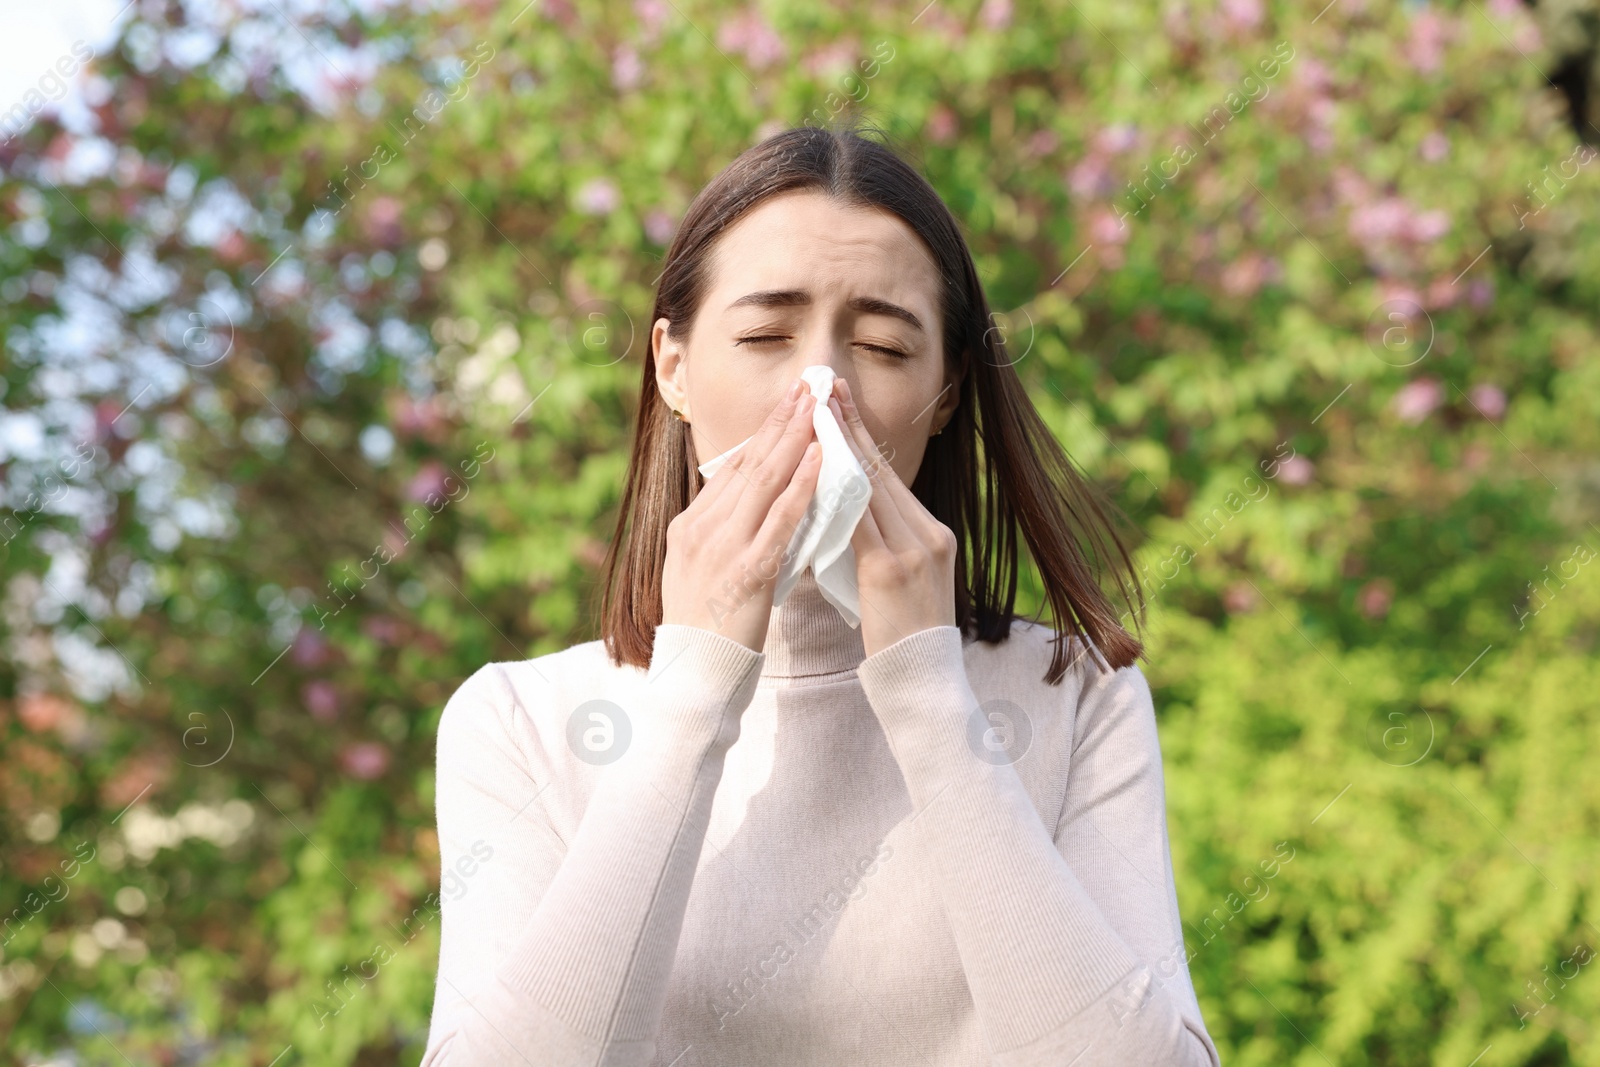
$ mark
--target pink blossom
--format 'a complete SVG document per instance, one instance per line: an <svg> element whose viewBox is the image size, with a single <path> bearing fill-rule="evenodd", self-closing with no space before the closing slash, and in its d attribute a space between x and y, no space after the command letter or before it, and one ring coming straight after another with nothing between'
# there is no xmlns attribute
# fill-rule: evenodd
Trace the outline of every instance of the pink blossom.
<svg viewBox="0 0 1600 1067"><path fill-rule="evenodd" d="M671 13L671 9L666 0L634 0L633 10L645 28L645 41L652 41Z"/></svg>
<svg viewBox="0 0 1600 1067"><path fill-rule="evenodd" d="M1114 188L1104 158L1092 154L1085 157L1068 172L1068 187L1076 199L1087 200L1110 192Z"/></svg>
<svg viewBox="0 0 1600 1067"><path fill-rule="evenodd" d="M1132 149L1138 142L1138 128L1130 123L1116 123L1098 130L1092 141L1092 149L1099 153L1118 154Z"/></svg>
<svg viewBox="0 0 1600 1067"><path fill-rule="evenodd" d="M406 499L425 503L434 497L441 497L445 495L446 468L440 463L434 460L424 462L406 488Z"/></svg>
<svg viewBox="0 0 1600 1067"><path fill-rule="evenodd" d="M391 399L391 410L392 428L397 437L402 439L420 437L432 439L444 428L444 420L436 397L428 397L415 401L409 395L401 394Z"/></svg>
<svg viewBox="0 0 1600 1067"><path fill-rule="evenodd" d="M1308 145L1319 154L1325 153L1335 145L1332 128L1337 112L1337 103L1326 97L1316 97L1308 104L1306 109L1311 121L1305 135Z"/></svg>
<svg viewBox="0 0 1600 1067"><path fill-rule="evenodd" d="M1351 213L1348 228L1352 238L1365 245L1379 244L1401 235L1409 220L1409 214L1405 202L1399 198L1390 196L1358 207Z"/></svg>
<svg viewBox="0 0 1600 1067"><path fill-rule="evenodd" d="M1490 421L1499 421L1504 414L1507 406L1507 399L1503 390L1494 384L1480 383L1472 388L1469 395L1473 405Z"/></svg>
<svg viewBox="0 0 1600 1067"><path fill-rule="evenodd" d="M1312 462L1299 454L1295 454L1280 462L1277 468L1276 477L1284 483L1290 485L1299 486L1307 484L1311 481L1315 468Z"/></svg>
<svg viewBox="0 0 1600 1067"><path fill-rule="evenodd" d="M1442 63L1443 47L1450 37L1453 28L1448 20L1430 8L1425 8L1412 20L1411 33L1404 47L1405 55L1415 68L1425 73L1430 73L1438 69Z"/></svg>
<svg viewBox="0 0 1600 1067"><path fill-rule="evenodd" d="M543 7L545 14L553 21L564 28L570 28L576 24L578 20L574 5L568 0L545 0Z"/></svg>
<svg viewBox="0 0 1600 1067"><path fill-rule="evenodd" d="M353 777L364 780L372 780L381 776L389 767L390 757L388 748L381 743L373 742L360 742L347 745L341 750L339 758L342 767L346 773Z"/></svg>
<svg viewBox="0 0 1600 1067"><path fill-rule="evenodd" d="M646 234L653 243L664 247L669 244L676 230L676 222L672 215L660 209L654 209L646 214L644 221L644 227Z"/></svg>
<svg viewBox="0 0 1600 1067"><path fill-rule="evenodd" d="M389 246L397 245L403 237L401 225L402 213L402 204L397 198L385 195L374 198L368 206L364 216L364 227L368 238L376 243Z"/></svg>
<svg viewBox="0 0 1600 1067"><path fill-rule="evenodd" d="M126 432L131 433L137 428L137 413L126 412L119 400L113 397L109 397L98 402L95 406L95 429L94 436L97 441L109 441L119 426Z"/></svg>
<svg viewBox="0 0 1600 1067"><path fill-rule="evenodd" d="M303 626L297 632L291 647L290 656L295 665L304 668L315 668L328 661L332 657L327 642L311 627Z"/></svg>
<svg viewBox="0 0 1600 1067"><path fill-rule="evenodd" d="M1224 607L1231 614L1242 614L1250 612L1257 606L1258 599L1254 589L1246 582L1236 582L1229 585L1224 591L1222 597Z"/></svg>
<svg viewBox="0 0 1600 1067"><path fill-rule="evenodd" d="M64 699L53 694L43 693L33 693L22 696L17 704L18 717L29 730L36 732L44 732L58 727L70 714L73 707Z"/></svg>
<svg viewBox="0 0 1600 1067"><path fill-rule="evenodd" d="M1188 4L1180 2L1165 5L1163 15L1164 31L1169 43L1190 41L1192 36Z"/></svg>
<svg viewBox="0 0 1600 1067"><path fill-rule="evenodd" d="M927 121L927 132L930 140L939 144L949 143L954 137L958 127L956 116L952 110L941 103L934 107Z"/></svg>
<svg viewBox="0 0 1600 1067"><path fill-rule="evenodd" d="M1384 303L1393 303L1400 302L1421 307L1423 302L1423 295L1413 286L1403 281L1392 278L1384 278L1380 285L1380 290Z"/></svg>
<svg viewBox="0 0 1600 1067"><path fill-rule="evenodd" d="M725 50L743 53L749 63L756 69L763 69L787 55L787 47L782 39L758 10L752 9L725 21L718 30L718 45Z"/></svg>
<svg viewBox="0 0 1600 1067"><path fill-rule="evenodd" d="M1397 415L1402 421L1412 424L1417 424L1426 419L1429 414L1441 405L1444 399L1444 391L1440 382L1431 378L1419 378L1408 383L1396 393L1393 403Z"/></svg>
<svg viewBox="0 0 1600 1067"><path fill-rule="evenodd" d="M250 245L237 230L230 230L217 241L214 247L218 258L228 263L237 264L244 262L250 253Z"/></svg>
<svg viewBox="0 0 1600 1067"><path fill-rule="evenodd" d="M392 616L378 614L367 616L362 620L361 629L363 633L382 643L394 646L399 645L406 636L406 625Z"/></svg>
<svg viewBox="0 0 1600 1067"><path fill-rule="evenodd" d="M1045 129L1034 132L1027 144L1026 154L1035 158L1047 155L1054 151L1059 145L1059 136L1052 130Z"/></svg>
<svg viewBox="0 0 1600 1067"><path fill-rule="evenodd" d="M627 92L634 89L642 82L644 67L636 50L624 44L616 49L612 65L612 83L619 92Z"/></svg>
<svg viewBox="0 0 1600 1067"><path fill-rule="evenodd" d="M1345 164L1338 164L1333 171L1331 183L1336 195L1342 204L1362 203L1370 198L1369 186L1364 176Z"/></svg>
<svg viewBox="0 0 1600 1067"><path fill-rule="evenodd" d="M1259 24L1263 16L1261 0L1221 0L1221 9L1224 19L1235 29L1248 29Z"/></svg>
<svg viewBox="0 0 1600 1067"><path fill-rule="evenodd" d="M175 169L156 162L141 159L133 182L154 193L165 193L168 185L172 181Z"/></svg>
<svg viewBox="0 0 1600 1067"><path fill-rule="evenodd" d="M1412 240L1422 243L1431 243L1446 234L1451 228L1450 216L1442 210L1431 210L1410 216L1408 220L1408 235Z"/></svg>
<svg viewBox="0 0 1600 1067"><path fill-rule="evenodd" d="M1440 161L1448 154L1450 143L1448 136L1435 129L1424 137L1419 147L1420 153L1423 159L1432 162Z"/></svg>
<svg viewBox="0 0 1600 1067"><path fill-rule="evenodd" d="M1101 245L1119 246L1125 243L1130 237L1129 229L1118 217L1115 213L1105 208L1097 208L1091 213L1089 227L1089 237L1094 244Z"/></svg>
<svg viewBox="0 0 1600 1067"><path fill-rule="evenodd" d="M1494 293L1494 286L1492 281L1481 279L1476 279L1468 286L1468 301L1473 307L1482 308L1492 302Z"/></svg>
<svg viewBox="0 0 1600 1067"><path fill-rule="evenodd" d="M1375 619L1386 616L1392 604L1393 597L1392 584L1385 579L1376 579L1365 584L1357 595L1358 607L1365 616Z"/></svg>
<svg viewBox="0 0 1600 1067"><path fill-rule="evenodd" d="M812 51L801 58L800 67L814 77L824 77L849 70L858 51L858 44L853 40L844 40Z"/></svg>
<svg viewBox="0 0 1600 1067"><path fill-rule="evenodd" d="M1431 282L1427 291L1425 306L1429 309L1438 309L1451 307L1461 295L1461 291L1451 278L1439 277Z"/></svg>
<svg viewBox="0 0 1600 1067"><path fill-rule="evenodd" d="M609 178L597 177L585 182L580 188L577 194L577 205L580 211L588 214L601 216L609 214L621 204L620 190Z"/></svg>
<svg viewBox="0 0 1600 1067"><path fill-rule="evenodd" d="M947 45L952 48L960 45L965 41L968 28L966 18L947 9L946 5L932 4L919 17L919 25L925 28L926 32L943 37Z"/></svg>
<svg viewBox="0 0 1600 1067"><path fill-rule="evenodd" d="M369 218L374 224L385 227L395 224L401 219L402 205L398 199L386 195L375 198L371 203L369 209Z"/></svg>
<svg viewBox="0 0 1600 1067"><path fill-rule="evenodd" d="M1231 296L1252 297L1260 288L1264 279L1263 258L1251 252L1232 262L1223 270L1220 281L1222 289Z"/></svg>
<svg viewBox="0 0 1600 1067"><path fill-rule="evenodd" d="M395 559L402 558L406 553L412 534L391 524L385 527L384 546L391 557Z"/></svg>
<svg viewBox="0 0 1600 1067"><path fill-rule="evenodd" d="M1349 215L1348 229L1351 237L1369 250L1399 241L1430 243L1437 240L1450 230L1452 223L1448 214L1439 210L1417 212L1400 196L1385 196L1380 199L1358 204Z"/></svg>
<svg viewBox="0 0 1600 1067"><path fill-rule="evenodd" d="M325 723L334 721L338 717L339 705L337 689L332 683L326 680L319 679L307 682L302 688L301 695L302 703L312 716L319 721Z"/></svg>
<svg viewBox="0 0 1600 1067"><path fill-rule="evenodd" d="M980 13L981 19L988 30L999 31L1010 25L1013 13L1013 6L1011 0L985 0Z"/></svg>
<svg viewBox="0 0 1600 1067"><path fill-rule="evenodd" d="M1332 80L1327 66L1312 56L1297 56L1291 74L1291 79L1296 86L1303 87L1314 95L1320 95L1331 85Z"/></svg>

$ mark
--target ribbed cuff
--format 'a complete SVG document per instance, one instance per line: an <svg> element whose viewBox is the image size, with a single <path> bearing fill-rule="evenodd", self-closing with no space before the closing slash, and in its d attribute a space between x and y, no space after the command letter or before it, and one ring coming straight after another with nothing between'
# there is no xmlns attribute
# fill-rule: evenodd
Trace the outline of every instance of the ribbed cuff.
<svg viewBox="0 0 1600 1067"><path fill-rule="evenodd" d="M671 668L681 655L689 657L689 661L700 668L701 676L713 684L724 677L741 677L750 667L759 667L765 656L726 636L705 628L683 624L661 623L656 628L653 652L648 677L652 683Z"/></svg>
<svg viewBox="0 0 1600 1067"><path fill-rule="evenodd" d="M951 759L968 754L963 740L967 722L977 705L965 670L962 633L956 626L940 626L919 631L867 657L858 668L857 676L917 799L918 787L930 778L943 781L963 767Z"/></svg>
<svg viewBox="0 0 1600 1067"><path fill-rule="evenodd" d="M660 624L656 630L652 659L640 697L649 713L669 726L675 739L704 741L725 749L737 738L739 714L752 698L766 656L728 637L700 627L681 624Z"/></svg>
<svg viewBox="0 0 1600 1067"><path fill-rule="evenodd" d="M947 681L957 677L966 679L961 630L953 625L929 627L905 637L865 658L857 671L865 687L869 682L880 690L880 694L889 699L918 697L927 681L939 675Z"/></svg>

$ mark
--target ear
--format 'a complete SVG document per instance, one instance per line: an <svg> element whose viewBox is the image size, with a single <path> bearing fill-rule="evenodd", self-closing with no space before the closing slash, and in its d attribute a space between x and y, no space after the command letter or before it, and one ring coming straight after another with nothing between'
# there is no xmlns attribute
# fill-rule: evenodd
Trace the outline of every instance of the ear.
<svg viewBox="0 0 1600 1067"><path fill-rule="evenodd" d="M685 346L668 335L669 319L662 318L653 323L651 341L655 357L656 383L663 400L672 408L680 412L687 422L691 415L687 398L687 351Z"/></svg>
<svg viewBox="0 0 1600 1067"><path fill-rule="evenodd" d="M959 404L962 377L959 372L951 371L946 374L943 392L939 395L930 426L930 433L936 430L941 430L947 426L954 411Z"/></svg>

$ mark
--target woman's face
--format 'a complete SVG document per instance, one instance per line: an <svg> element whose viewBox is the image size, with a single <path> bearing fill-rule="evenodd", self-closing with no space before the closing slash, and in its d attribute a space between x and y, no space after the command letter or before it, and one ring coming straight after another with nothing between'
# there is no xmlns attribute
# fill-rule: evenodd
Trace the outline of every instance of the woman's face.
<svg viewBox="0 0 1600 1067"><path fill-rule="evenodd" d="M810 190L781 194L765 201L724 232L713 248L709 286L685 345L668 338L666 318L652 324L658 386L664 399L688 421L698 462L702 463L753 435L804 368L825 364L845 380L879 451L907 486L915 479L931 432L944 426L958 401L957 385L946 375L939 309L940 281L935 261L912 229L897 217L881 209L844 206Z"/></svg>

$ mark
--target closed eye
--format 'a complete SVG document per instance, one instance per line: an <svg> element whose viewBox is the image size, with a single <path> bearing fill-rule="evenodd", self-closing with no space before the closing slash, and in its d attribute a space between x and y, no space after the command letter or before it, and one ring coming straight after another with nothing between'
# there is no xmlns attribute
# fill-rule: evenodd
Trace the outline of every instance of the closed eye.
<svg viewBox="0 0 1600 1067"><path fill-rule="evenodd" d="M900 359L909 358L909 354L899 349L862 342L856 343L861 347Z"/></svg>
<svg viewBox="0 0 1600 1067"><path fill-rule="evenodd" d="M759 335L735 340L735 346L750 344L757 345L791 340L787 335ZM856 342L857 346L893 357L902 359L909 358L909 354L899 349L862 342Z"/></svg>

